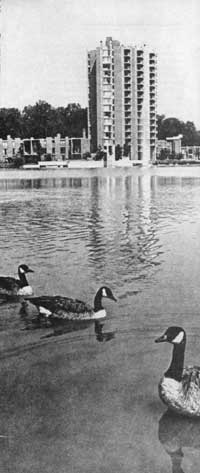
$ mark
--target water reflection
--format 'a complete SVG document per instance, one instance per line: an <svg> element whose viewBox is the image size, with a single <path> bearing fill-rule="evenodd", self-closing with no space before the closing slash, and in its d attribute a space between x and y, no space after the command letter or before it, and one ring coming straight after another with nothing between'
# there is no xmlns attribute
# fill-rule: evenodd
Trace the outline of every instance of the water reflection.
<svg viewBox="0 0 200 473"><path fill-rule="evenodd" d="M129 294L133 294L139 290L135 285L135 281L148 278L151 272L158 268L162 262L161 257L163 253L158 234L159 229L157 215L154 210L154 204L152 201L156 184L154 176L147 175L143 176L107 176L102 188L102 181L96 178L92 178L92 184L90 189L91 195L90 205L88 215L88 226L89 236L87 245L89 254L88 255L91 264L96 277L98 277L99 272L104 270L105 265L112 269L112 279L114 273L117 279L121 278L126 286Z"/></svg>
<svg viewBox="0 0 200 473"><path fill-rule="evenodd" d="M172 473L184 473L183 464L184 456L187 456L187 448L189 448L192 455L193 461L196 455L200 453L200 419L195 419L185 418L174 414L168 410L161 418L159 422L158 438L160 442L164 448L166 452L170 457L171 461L171 469Z"/></svg>

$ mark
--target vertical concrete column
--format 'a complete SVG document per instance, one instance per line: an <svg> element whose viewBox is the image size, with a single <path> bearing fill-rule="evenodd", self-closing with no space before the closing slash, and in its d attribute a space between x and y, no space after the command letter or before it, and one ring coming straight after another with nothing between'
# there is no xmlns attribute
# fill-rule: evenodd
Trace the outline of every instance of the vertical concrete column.
<svg viewBox="0 0 200 473"><path fill-rule="evenodd" d="M69 158L69 138L67 137L65 137L65 160L68 160Z"/></svg>
<svg viewBox="0 0 200 473"><path fill-rule="evenodd" d="M60 158L60 134L57 134L55 138L55 160L59 160Z"/></svg>
<svg viewBox="0 0 200 473"><path fill-rule="evenodd" d="M35 138L31 137L30 140L30 154L33 155L33 139Z"/></svg>
<svg viewBox="0 0 200 473"><path fill-rule="evenodd" d="M14 154L16 155L18 153L21 143L21 139L19 138L15 138L14 143Z"/></svg>
<svg viewBox="0 0 200 473"><path fill-rule="evenodd" d="M52 137L47 137L46 140L46 154L48 154L52 155Z"/></svg>
<svg viewBox="0 0 200 473"><path fill-rule="evenodd" d="M3 141L4 140L0 139L0 160L1 162L4 161L4 154L3 145Z"/></svg>
<svg viewBox="0 0 200 473"><path fill-rule="evenodd" d="M8 135L7 138L7 156L8 158L12 158L13 156L13 141L10 135Z"/></svg>
<svg viewBox="0 0 200 473"><path fill-rule="evenodd" d="M90 143L88 138L83 138L85 137L81 138L81 156L82 158L83 154L90 151Z"/></svg>

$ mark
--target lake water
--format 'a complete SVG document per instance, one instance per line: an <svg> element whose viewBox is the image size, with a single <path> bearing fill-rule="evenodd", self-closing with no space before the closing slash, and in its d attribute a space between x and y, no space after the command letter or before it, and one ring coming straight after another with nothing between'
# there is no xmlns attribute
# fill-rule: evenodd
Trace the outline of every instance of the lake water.
<svg viewBox="0 0 200 473"><path fill-rule="evenodd" d="M93 324L78 326L67 325L59 331L34 325L34 317L23 317L18 304L2 305L0 315L0 406L1 412L0 435L1 454L0 459L0 471L12 473L191 473L199 471L200 457L200 423L168 416L158 396L157 385L171 358L171 346L154 344L154 340L170 325L182 325L187 331L186 363L200 363L200 168L179 168L73 170L35 171L0 171L0 214L1 274L15 276L20 263L27 263L35 272L27 276L36 294L65 295L79 298L92 304L97 289L104 284L108 285L118 299L117 303L104 301L108 314L101 337L96 336Z"/></svg>

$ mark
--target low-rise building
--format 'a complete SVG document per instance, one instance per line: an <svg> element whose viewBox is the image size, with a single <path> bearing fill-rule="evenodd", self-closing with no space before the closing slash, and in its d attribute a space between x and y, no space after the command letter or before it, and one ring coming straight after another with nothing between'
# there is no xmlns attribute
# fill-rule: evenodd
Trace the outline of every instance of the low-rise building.
<svg viewBox="0 0 200 473"><path fill-rule="evenodd" d="M167 156L171 155L174 157L179 156L179 158L182 154L182 159L191 160L199 160L200 158L200 146L192 145L194 146L182 146L181 140L183 135L178 135L174 137L167 137L166 140L159 140L158 139L157 144L156 156L158 160L162 155L163 159L166 154L166 158Z"/></svg>
<svg viewBox="0 0 200 473"><path fill-rule="evenodd" d="M90 140L85 136L85 132L83 132L83 136L79 138L75 137L70 137L61 138L60 134L57 134L56 137L49 137L37 139L33 138L33 137L25 139L16 138L14 139L9 136L8 135L6 140L0 139L0 162L5 162L17 157L20 156L37 158L38 155L41 160L55 160L82 159L85 153L90 153Z"/></svg>

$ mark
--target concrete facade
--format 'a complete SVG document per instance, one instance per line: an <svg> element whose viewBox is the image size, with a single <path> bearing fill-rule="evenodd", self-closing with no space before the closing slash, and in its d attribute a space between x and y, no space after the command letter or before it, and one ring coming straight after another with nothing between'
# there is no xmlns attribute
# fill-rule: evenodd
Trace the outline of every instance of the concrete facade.
<svg viewBox="0 0 200 473"><path fill-rule="evenodd" d="M88 137L87 139L84 132L83 137L77 138L68 138L70 137L61 138L60 133L55 137L49 137L45 138L37 139L32 138L24 139L17 138L13 139L8 135L7 140L0 139L0 162L4 162L17 156L21 151L24 156L37 156L39 151L41 158L45 160L48 156L51 160L56 160L81 159L85 153L90 151L90 143Z"/></svg>
<svg viewBox="0 0 200 473"><path fill-rule="evenodd" d="M141 47L124 46L110 37L107 37L104 45L101 41L100 46L93 50L88 52L88 131L91 142L91 150L94 151L100 146L106 151L108 156L113 154L115 145L119 145L127 150L129 155L132 160L140 160L145 164L154 159L156 154L157 118L157 55L145 45Z"/></svg>
<svg viewBox="0 0 200 473"><path fill-rule="evenodd" d="M160 156L162 151L164 150L175 156L181 154L183 159L192 160L200 160L200 146L193 145L189 146L182 146L181 139L182 139L182 135L177 135L179 136L171 137L167 137L166 140L158 140L157 143L157 147L156 151L158 160Z"/></svg>
<svg viewBox="0 0 200 473"><path fill-rule="evenodd" d="M167 137L166 140L167 141L170 143L171 143L172 153L177 154L181 153L181 142L183 135L182 134L172 137Z"/></svg>

